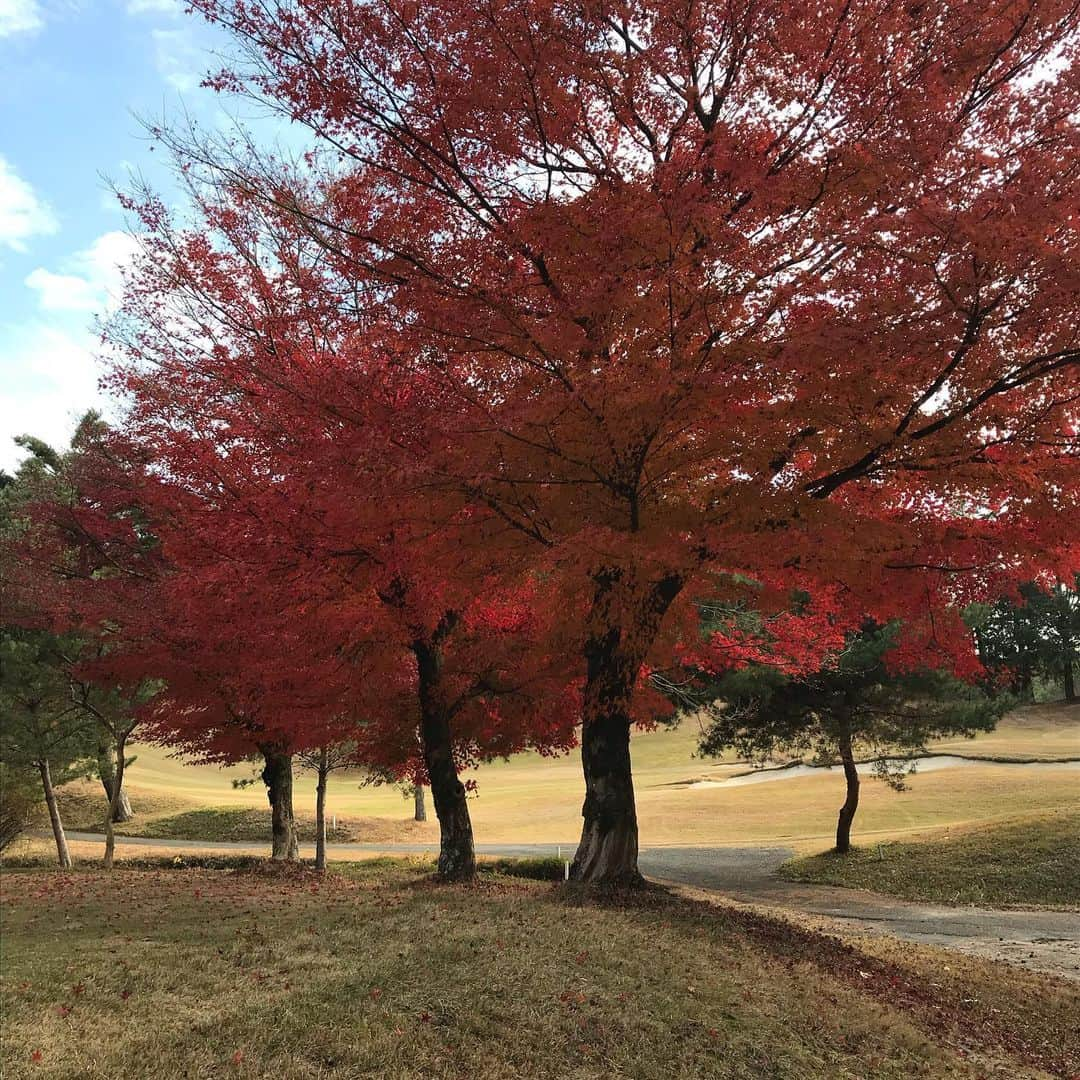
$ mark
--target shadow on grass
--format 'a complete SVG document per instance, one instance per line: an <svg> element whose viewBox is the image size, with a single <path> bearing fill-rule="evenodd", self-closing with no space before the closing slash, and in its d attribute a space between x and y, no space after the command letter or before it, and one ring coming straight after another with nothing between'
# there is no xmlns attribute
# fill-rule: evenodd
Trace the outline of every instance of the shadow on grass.
<svg viewBox="0 0 1080 1080"><path fill-rule="evenodd" d="M717 933L738 933L789 970L802 965L844 982L862 994L904 1012L939 1039L974 1048L997 1047L1054 1076L1075 1080L1080 1076L1080 1028L1075 1023L1080 994L1072 983L1052 975L1036 975L995 961L970 961L974 971L970 978L962 974L964 961L956 957L956 975L940 962L940 954L920 965L915 951L905 954L905 963L892 962L864 951L839 937L744 906L717 900L696 899L676 892L669 887L648 881L643 887L589 887L569 882L553 889L551 901L571 907L601 907L648 918L687 921ZM1001 983L1001 994L987 995L988 973ZM1054 989L1061 1009L1049 1008L1047 989ZM1020 998L1034 1004L1020 1011Z"/></svg>

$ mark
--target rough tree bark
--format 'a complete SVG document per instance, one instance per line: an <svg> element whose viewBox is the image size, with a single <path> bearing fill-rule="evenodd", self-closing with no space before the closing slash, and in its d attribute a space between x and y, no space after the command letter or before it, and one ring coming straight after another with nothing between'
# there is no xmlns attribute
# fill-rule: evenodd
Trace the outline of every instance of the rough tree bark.
<svg viewBox="0 0 1080 1080"><path fill-rule="evenodd" d="M293 806L293 790L292 757L273 746L261 746L265 764L262 774L262 779L267 788L268 799L272 813L272 860L277 861L296 861L300 855Z"/></svg>
<svg viewBox="0 0 1080 1080"><path fill-rule="evenodd" d="M846 799L839 812L835 850L841 854L850 852L850 835L851 827L858 806L860 782L854 758L850 732L845 728L840 732L839 749L846 782Z"/></svg>
<svg viewBox="0 0 1080 1080"><path fill-rule="evenodd" d="M123 783L125 759L126 736L120 736L115 741L115 750L116 756L113 779L113 787L107 810L105 822L105 843L104 868L111 870L114 862L115 838L113 823L119 820L117 816L120 802L123 792Z"/></svg>
<svg viewBox="0 0 1080 1080"><path fill-rule="evenodd" d="M51 770L47 759L43 759L38 764L45 798L58 855L58 860L61 867L65 869L70 869L72 864L51 777Z"/></svg>
<svg viewBox="0 0 1080 1080"><path fill-rule="evenodd" d="M317 775L316 802L316 849L315 866L317 870L324 870L326 865L326 793L329 768L327 747L322 747L320 753Z"/></svg>
<svg viewBox="0 0 1080 1080"><path fill-rule="evenodd" d="M1074 704L1077 700L1074 671L1074 665L1070 660L1066 660L1064 671L1064 688L1065 702Z"/></svg>
<svg viewBox="0 0 1080 1080"><path fill-rule="evenodd" d="M442 683L442 659L438 630L432 639L414 641L413 651L417 661L421 724L420 729L422 749L440 830L439 876L448 881L468 881L474 879L476 868L473 835L465 788L460 780L453 760L449 710Z"/></svg>
<svg viewBox="0 0 1080 1080"><path fill-rule="evenodd" d="M619 571L598 574L590 634L585 647L587 670L583 699L581 752L586 791L582 812L583 830L571 869L571 879L591 884L639 885L643 880L638 869L638 831L630 752L631 699L639 671L665 613L681 588L683 579L673 574L639 588L624 587Z"/></svg>
<svg viewBox="0 0 1080 1080"><path fill-rule="evenodd" d="M638 831L630 752L630 720L625 708L598 713L595 709L585 709L583 719L581 754L586 790L582 813L584 821L581 838L571 869L571 879L591 883L636 885L642 881L638 868ZM626 686L625 698L628 703L630 686Z"/></svg>
<svg viewBox="0 0 1080 1080"><path fill-rule="evenodd" d="M423 784L414 784L414 788L413 792L414 798L414 821L423 822L427 820L424 791Z"/></svg>
<svg viewBox="0 0 1080 1080"><path fill-rule="evenodd" d="M108 742L102 741L98 748L98 773L108 801L112 806L113 800L113 787L116 771L114 760ZM119 800L116 805L116 810L112 819L113 823L122 823L132 819L134 815L127 793L121 787Z"/></svg>

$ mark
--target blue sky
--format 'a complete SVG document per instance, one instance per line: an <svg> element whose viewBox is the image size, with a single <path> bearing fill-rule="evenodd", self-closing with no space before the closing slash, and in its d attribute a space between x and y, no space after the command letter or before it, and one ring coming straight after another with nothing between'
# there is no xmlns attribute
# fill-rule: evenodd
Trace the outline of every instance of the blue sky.
<svg viewBox="0 0 1080 1080"><path fill-rule="evenodd" d="M122 185L135 169L169 197L169 177L136 117L158 120L184 109L211 125L221 116L222 99L198 86L203 74L214 66L215 32L173 0L0 0L0 467L11 469L21 455L12 437L26 431L56 443L65 443L79 414L92 405L106 405L97 389L95 316L106 313L118 294L118 268L130 254L132 242L125 234L125 221L103 176Z"/></svg>

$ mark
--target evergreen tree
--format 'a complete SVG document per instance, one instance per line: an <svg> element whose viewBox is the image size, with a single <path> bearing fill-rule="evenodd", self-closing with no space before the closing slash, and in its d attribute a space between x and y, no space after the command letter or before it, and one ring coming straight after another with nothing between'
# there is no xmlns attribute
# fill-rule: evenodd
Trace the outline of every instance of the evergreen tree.
<svg viewBox="0 0 1080 1080"><path fill-rule="evenodd" d="M889 653L897 641L899 625L879 626L868 622L859 632L848 635L844 648L813 674L794 676L759 662L715 676L691 670L689 681L670 692L683 712L698 711L707 723L700 745L701 753L716 757L731 748L745 758L761 762L777 754L812 754L819 765L842 764L846 783L846 798L840 810L836 833L836 850L842 853L850 850L850 834L859 799L858 757L871 762L875 774L900 791L914 766L911 759L923 753L931 739L951 735L971 736L994 727L1009 702L1004 696L993 697L946 672L923 669L896 670L889 664Z"/></svg>
<svg viewBox="0 0 1080 1080"><path fill-rule="evenodd" d="M11 767L0 759L0 854L21 835L30 822L34 810L40 800L37 778L32 769L25 767Z"/></svg>
<svg viewBox="0 0 1080 1080"><path fill-rule="evenodd" d="M1 628L4 665L2 692L5 703L4 761L31 765L40 770L62 864L67 858L53 787L96 770L107 795L106 865L112 865L112 822L132 816L123 787L125 744L135 725L137 705L153 690L148 684L131 691L96 673L111 651L108 626L91 626L72 614L69 589L75 581L97 581L114 573L109 554L95 538L82 535L83 515L89 504L79 482L94 455L104 458L105 423L91 410L80 421L69 449L59 452L35 436L18 436L15 441L28 453L13 477L4 474L0 486L0 598L3 602L4 624ZM34 541L48 534L57 541L39 545Z"/></svg>
<svg viewBox="0 0 1080 1080"><path fill-rule="evenodd" d="M65 641L47 632L5 627L0 630L0 760L6 769L17 773L30 769L36 770L39 775L61 866L67 868L71 863L55 791L57 787L81 774L94 751L93 722L74 699L63 658Z"/></svg>

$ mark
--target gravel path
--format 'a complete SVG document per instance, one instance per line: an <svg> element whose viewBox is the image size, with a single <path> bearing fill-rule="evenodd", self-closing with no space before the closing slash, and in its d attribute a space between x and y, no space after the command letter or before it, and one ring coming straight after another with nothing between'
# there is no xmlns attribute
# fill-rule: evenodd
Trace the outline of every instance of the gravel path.
<svg viewBox="0 0 1080 1080"><path fill-rule="evenodd" d="M778 866L793 853L787 848L657 848L643 851L639 863L647 876L722 893L738 900L797 912L833 921L845 927L958 950L1080 980L1080 913L1014 909L1004 910L914 902L860 890L787 882L775 876Z"/></svg>
<svg viewBox="0 0 1080 1080"><path fill-rule="evenodd" d="M840 928L883 934L1010 962L1080 981L1080 913L1025 910L1001 910L918 903L858 890L788 882L777 877L777 867L794 852L784 847L730 847L714 848L644 847L639 858L641 871L648 877L719 893L740 901L798 912L833 922ZM259 846L240 842L209 842L117 836L117 845L211 851L254 850ZM563 844L477 844L479 854L510 856L562 855L570 859L577 843L569 841ZM351 843L331 845L334 852L435 853L436 847L423 844L388 845ZM71 832L69 840L102 841L101 836ZM313 854L313 845L302 845L305 854Z"/></svg>

